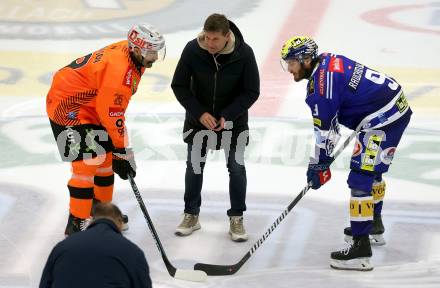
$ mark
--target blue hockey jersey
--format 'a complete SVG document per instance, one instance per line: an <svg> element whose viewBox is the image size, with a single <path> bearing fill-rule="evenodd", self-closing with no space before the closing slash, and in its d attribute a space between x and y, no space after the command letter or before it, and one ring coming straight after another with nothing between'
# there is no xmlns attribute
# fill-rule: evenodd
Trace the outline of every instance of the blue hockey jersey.
<svg viewBox="0 0 440 288"><path fill-rule="evenodd" d="M339 128L339 123L353 130L365 119L371 120L363 128L384 126L402 116L409 108L400 86L393 78L369 68L344 56L327 53L319 55L319 62L314 69L307 85L307 94L306 101L312 112L316 140L315 157L319 162L328 161L340 137Z"/></svg>

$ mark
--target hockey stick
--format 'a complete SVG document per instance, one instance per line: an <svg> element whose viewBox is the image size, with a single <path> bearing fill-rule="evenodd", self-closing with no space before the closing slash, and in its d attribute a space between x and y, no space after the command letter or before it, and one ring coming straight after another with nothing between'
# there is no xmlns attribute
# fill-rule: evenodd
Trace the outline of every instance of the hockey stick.
<svg viewBox="0 0 440 288"><path fill-rule="evenodd" d="M161 243L158 235L155 229L139 191L133 178L130 174L128 178L136 198L147 222L149 228L152 234L155 241L156 245L160 252L163 260L168 271L171 276L178 279L190 281L201 282L205 281L207 277L206 273L202 271L189 270L183 269L176 269L170 262Z"/></svg>
<svg viewBox="0 0 440 288"><path fill-rule="evenodd" d="M232 265L218 265L201 263L197 263L194 265L194 269L203 271L207 273L207 275L214 276L230 275L235 274L263 243L277 227L281 222L293 208L302 198L308 191L312 185L308 184L304 188L273 223L267 230L260 239L258 239L249 251L236 263ZM348 145L351 141L359 132L362 129L363 125L366 121L362 121L358 126L350 135L332 156L334 161L342 152Z"/></svg>

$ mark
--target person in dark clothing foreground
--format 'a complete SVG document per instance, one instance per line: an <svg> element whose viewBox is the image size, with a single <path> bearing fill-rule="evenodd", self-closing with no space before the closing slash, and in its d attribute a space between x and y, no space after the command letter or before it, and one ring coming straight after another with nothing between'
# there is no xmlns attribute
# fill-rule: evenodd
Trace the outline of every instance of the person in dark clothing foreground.
<svg viewBox="0 0 440 288"><path fill-rule="evenodd" d="M139 287L146 288L152 287L148 265L143 251L134 243L122 236L121 231L123 225L122 214L118 207L111 203L99 203L94 207L93 216L93 222L87 227L86 231L75 233L58 243L53 249L49 256L41 277L39 288L61 287L65 288L128 287L135 288Z"/></svg>

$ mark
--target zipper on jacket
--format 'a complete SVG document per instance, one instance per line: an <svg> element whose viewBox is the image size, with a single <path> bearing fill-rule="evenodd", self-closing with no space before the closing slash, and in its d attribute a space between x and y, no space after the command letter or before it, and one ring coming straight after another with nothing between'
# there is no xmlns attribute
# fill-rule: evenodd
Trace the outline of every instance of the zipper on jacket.
<svg viewBox="0 0 440 288"><path fill-rule="evenodd" d="M213 115L215 118L214 114L215 116L215 106L216 94L217 78L217 72L215 72L214 77L214 87L213 102L213 107L212 105L213 111Z"/></svg>
<svg viewBox="0 0 440 288"><path fill-rule="evenodd" d="M215 104L216 96L217 78L217 74L219 70L219 64L216 59L216 56L212 55L213 57L214 62L216 67L216 72L214 74L214 85L213 102L212 108L213 110L213 117L215 114ZM219 55L218 53L217 57Z"/></svg>

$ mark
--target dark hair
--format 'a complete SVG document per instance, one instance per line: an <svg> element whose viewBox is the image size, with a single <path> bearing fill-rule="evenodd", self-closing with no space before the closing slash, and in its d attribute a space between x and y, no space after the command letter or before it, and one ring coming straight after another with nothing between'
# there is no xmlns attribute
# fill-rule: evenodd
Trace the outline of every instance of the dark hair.
<svg viewBox="0 0 440 288"><path fill-rule="evenodd" d="M119 208L115 205L111 203L103 203L101 202L96 204L93 208L93 213L92 213L95 220L97 219L104 218L109 219L115 222L115 223L120 222L122 222L122 214Z"/></svg>
<svg viewBox="0 0 440 288"><path fill-rule="evenodd" d="M230 27L229 26L229 22L225 15L221 14L213 13L215 14L210 15L205 21L204 25L203 30L209 32L222 32L223 35L226 35L229 31Z"/></svg>

